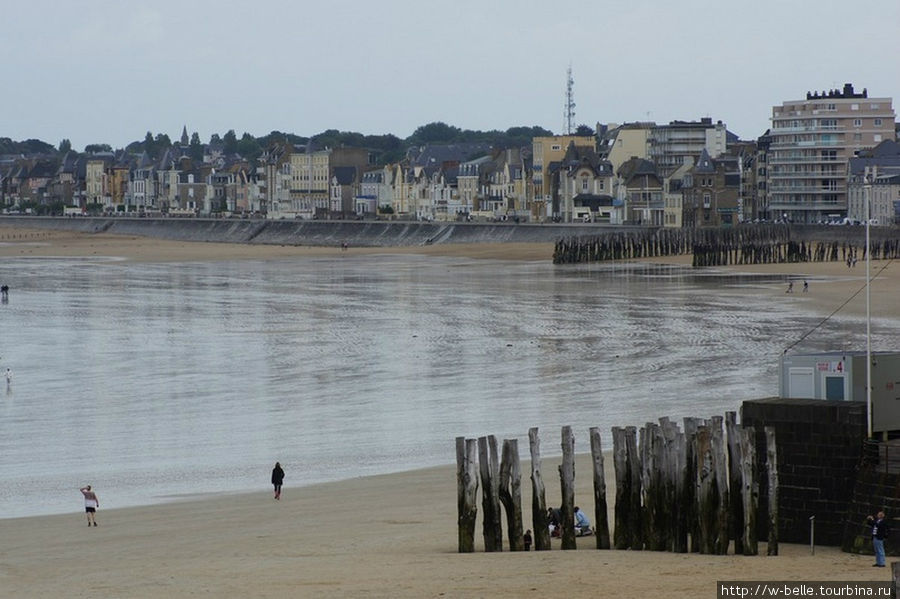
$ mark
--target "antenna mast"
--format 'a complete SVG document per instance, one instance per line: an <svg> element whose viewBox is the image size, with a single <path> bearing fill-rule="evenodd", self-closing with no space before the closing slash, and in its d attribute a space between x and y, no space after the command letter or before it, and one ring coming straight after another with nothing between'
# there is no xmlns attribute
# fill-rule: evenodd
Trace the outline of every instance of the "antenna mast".
<svg viewBox="0 0 900 599"><path fill-rule="evenodd" d="M574 109L576 105L574 101L573 87L574 83L571 64L570 64L567 71L566 99L564 116L565 116L564 128L567 135L571 135L573 131L575 113Z"/></svg>

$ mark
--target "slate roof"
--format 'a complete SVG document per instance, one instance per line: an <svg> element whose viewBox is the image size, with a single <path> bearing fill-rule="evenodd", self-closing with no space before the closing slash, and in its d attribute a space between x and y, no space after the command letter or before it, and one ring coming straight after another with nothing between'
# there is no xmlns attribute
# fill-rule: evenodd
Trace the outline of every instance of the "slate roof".
<svg viewBox="0 0 900 599"><path fill-rule="evenodd" d="M471 157L478 154L486 154L490 152L491 148L490 144L482 143L461 143L459 144L430 144L420 148L418 154L411 158L411 165L420 167L439 166L444 163L455 162L459 163L467 161Z"/></svg>
<svg viewBox="0 0 900 599"><path fill-rule="evenodd" d="M715 163L710 157L705 147L701 153L695 165L692 169L694 173L715 173L716 171Z"/></svg>
<svg viewBox="0 0 900 599"><path fill-rule="evenodd" d="M352 185L356 180L356 167L350 166L336 166L333 170L334 177L336 178L339 185Z"/></svg>

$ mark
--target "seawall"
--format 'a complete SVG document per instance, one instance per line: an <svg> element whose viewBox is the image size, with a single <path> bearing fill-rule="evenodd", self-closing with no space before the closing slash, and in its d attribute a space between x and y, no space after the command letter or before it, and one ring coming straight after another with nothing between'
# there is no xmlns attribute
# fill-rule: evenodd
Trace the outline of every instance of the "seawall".
<svg viewBox="0 0 900 599"><path fill-rule="evenodd" d="M44 229L140 236L181 241L196 241L276 245L340 246L344 242L356 247L388 247L462 243L555 243L558 239L572 236L595 235L616 231L638 230L642 227L584 224L461 223L446 223L403 221L323 221L174 218L74 217L50 217L0 216L0 226L13 226Z"/></svg>

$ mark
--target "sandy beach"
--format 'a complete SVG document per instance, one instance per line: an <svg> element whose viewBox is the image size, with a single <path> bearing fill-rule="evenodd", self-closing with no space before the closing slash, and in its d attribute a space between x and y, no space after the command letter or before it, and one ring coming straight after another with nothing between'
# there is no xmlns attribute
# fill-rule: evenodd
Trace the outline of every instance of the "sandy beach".
<svg viewBox="0 0 900 599"><path fill-rule="evenodd" d="M631 551L596 551L594 538L579 538L577 551L560 551L557 539L552 552L483 553L478 520L476 554L457 554L455 465L304 487L303 473L284 463L287 475L282 501L275 501L268 487L246 494L182 497L161 505L119 509L104 504L104 489L99 488L98 527L87 528L80 493L73 487L71 514L0 520L0 597L345 597L400 597L643 596L715 597L717 580L890 580L890 569L871 569L872 557L843 554L835 548L817 547L813 556L808 546L781 544L778 557L766 557L763 543L760 556L707 556ZM144 238L0 228L0 257L98 256L150 262L161 261L296 259L341 253L341 249L172 242ZM865 316L865 263L852 270L839 263L735 267L731 270L777 274L797 280L792 295L780 284L759 290L776 302L799 302L812 314L827 316L855 294L840 314ZM493 260L551 260L551 244L472 244L390 249L350 248L345 254L406 252ZM897 264L873 261L872 312L875 317L900 318L900 275ZM576 468L576 502L593 517L593 497L588 456L579 456ZM549 504L559 503L558 458L546 458L542 464ZM527 464L523 464L523 507L532 503ZM560 431L542 430L543 446L557 446ZM608 503L612 509L614 494L611 464L607 459ZM665 263L688 264L689 257L665 259ZM448 462L454 458L453 439L448 439ZM802 293L802 280L809 280L810 292Z"/></svg>

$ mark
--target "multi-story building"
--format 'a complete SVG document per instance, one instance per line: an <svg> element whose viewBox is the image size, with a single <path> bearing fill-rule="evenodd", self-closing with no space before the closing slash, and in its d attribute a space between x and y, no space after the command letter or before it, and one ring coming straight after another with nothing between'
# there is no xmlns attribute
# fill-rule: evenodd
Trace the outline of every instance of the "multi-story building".
<svg viewBox="0 0 900 599"><path fill-rule="evenodd" d="M551 171L553 189L558 188L558 195L560 202L560 217L563 222L585 221L598 222L611 222L613 209L613 191L615 179L611 163L602 159L593 148L579 147L572 143L568 148L565 156L557 168Z"/></svg>
<svg viewBox="0 0 900 599"><path fill-rule="evenodd" d="M725 157L719 160L714 160L704 151L697 162L682 179L683 209L683 227L715 227L736 225L739 221L740 177L738 158L733 156Z"/></svg>
<svg viewBox="0 0 900 599"><path fill-rule="evenodd" d="M547 218L560 219L559 197L554 198L551 184L550 170L558 167L558 163L563 159L570 144L581 147L596 148L596 139L592 136L563 135L561 136L535 137L532 141L532 218L543 220Z"/></svg>
<svg viewBox="0 0 900 599"><path fill-rule="evenodd" d="M613 224L633 224L649 226L663 226L665 219L665 206L663 194L664 189L663 180L658 174L654 162L636 157L625 162L617 171L615 210L613 214Z"/></svg>
<svg viewBox="0 0 900 599"><path fill-rule="evenodd" d="M859 157L851 159L849 165L847 218L853 221L865 222L867 217L873 225L883 225L898 224L900 215L900 144L894 141L886 140L870 150L861 153ZM869 210L866 214L866 202L868 198Z"/></svg>
<svg viewBox="0 0 900 599"><path fill-rule="evenodd" d="M768 205L773 217L800 223L822 222L834 214L846 215L847 210L847 167L849 159L861 150L873 147L885 139L895 140L895 117L891 98L870 98L865 88L860 94L854 91L852 84L846 83L842 90L808 93L803 100L786 101L780 106L773 106L770 151L768 157Z"/></svg>
<svg viewBox="0 0 900 599"><path fill-rule="evenodd" d="M715 159L727 150L727 133L726 126L721 120L713 123L711 118L705 117L697 121L673 121L666 125L656 125L650 129L648 141L649 147L649 159L655 163L661 177L667 177L684 164L694 164L698 159L702 151L706 151L709 157Z"/></svg>

